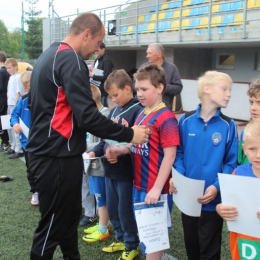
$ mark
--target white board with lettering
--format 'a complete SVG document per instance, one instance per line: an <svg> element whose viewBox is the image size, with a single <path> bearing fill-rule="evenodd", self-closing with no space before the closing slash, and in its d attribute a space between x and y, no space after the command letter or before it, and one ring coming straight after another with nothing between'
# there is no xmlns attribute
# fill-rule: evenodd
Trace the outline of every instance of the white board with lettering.
<svg viewBox="0 0 260 260"><path fill-rule="evenodd" d="M141 203L134 204L135 213L137 224L140 242L141 247L143 254L149 254L155 252L164 250L170 248L168 232L167 221L167 207L168 209L167 201L162 201L157 204L147 205L149 204Z"/></svg>

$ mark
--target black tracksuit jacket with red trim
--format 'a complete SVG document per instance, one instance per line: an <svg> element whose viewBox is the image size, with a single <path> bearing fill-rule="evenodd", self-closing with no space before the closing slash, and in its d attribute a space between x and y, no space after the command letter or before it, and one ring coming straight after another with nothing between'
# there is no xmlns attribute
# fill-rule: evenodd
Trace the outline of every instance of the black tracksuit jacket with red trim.
<svg viewBox="0 0 260 260"><path fill-rule="evenodd" d="M38 155L57 157L68 157L81 155L86 150L86 131L101 138L107 138L116 140L120 142L125 141L130 142L133 137L133 129L114 123L99 112L93 100L89 85L89 72L85 62L67 43L51 43L51 45L38 59L33 70L30 83L31 88L28 100L28 106L31 111L31 126L27 148L28 152Z"/></svg>

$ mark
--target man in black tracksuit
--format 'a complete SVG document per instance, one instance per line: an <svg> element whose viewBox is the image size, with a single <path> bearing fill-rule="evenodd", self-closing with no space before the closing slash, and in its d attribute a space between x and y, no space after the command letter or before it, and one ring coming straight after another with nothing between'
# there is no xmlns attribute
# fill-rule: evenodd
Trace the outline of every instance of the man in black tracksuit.
<svg viewBox="0 0 260 260"><path fill-rule="evenodd" d="M54 43L38 58L33 70L31 78L31 89L28 101L28 106L31 110L31 126L29 140L27 145L29 165L39 196L39 200L41 217L34 235L30 260L51 260L57 246L60 245L65 260L79 260L77 229L82 210L81 201L81 192L83 168L82 155L86 147L85 139L87 132L99 137L129 142L144 143L148 138L144 128L128 128L114 123L99 113L91 93L89 83L89 72L85 62L98 48L99 43L103 40L105 29L100 19L94 13L83 13L73 21L69 33L63 41Z"/></svg>
<svg viewBox="0 0 260 260"><path fill-rule="evenodd" d="M90 73L90 78L91 78L98 83L97 84L101 92L101 103L102 103L104 107L108 107L107 98L108 94L107 93L104 89L104 84L109 74L111 73L114 66L113 62L111 60L105 52L105 45L102 41L99 45L100 48L96 51L96 53L98 57L95 61L94 64L94 68L96 68L104 71L104 75L103 76L95 75L95 73Z"/></svg>
<svg viewBox="0 0 260 260"><path fill-rule="evenodd" d="M4 52L0 52L0 116L8 114L7 113L7 88L10 75L7 71L5 66L4 65L6 60L6 56ZM1 150L3 151L8 149L9 145L9 139L8 135L7 130L2 130L1 121L0 124L0 133L2 141L0 149Z"/></svg>

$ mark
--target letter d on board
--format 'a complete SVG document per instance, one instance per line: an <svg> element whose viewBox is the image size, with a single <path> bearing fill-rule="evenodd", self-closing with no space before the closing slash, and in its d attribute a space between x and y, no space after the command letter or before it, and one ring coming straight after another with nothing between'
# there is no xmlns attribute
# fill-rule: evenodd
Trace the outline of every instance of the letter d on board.
<svg viewBox="0 0 260 260"><path fill-rule="evenodd" d="M257 255L257 251L256 251L255 247L249 244L242 243L242 257L243 257L249 260L255 259L256 255Z"/></svg>

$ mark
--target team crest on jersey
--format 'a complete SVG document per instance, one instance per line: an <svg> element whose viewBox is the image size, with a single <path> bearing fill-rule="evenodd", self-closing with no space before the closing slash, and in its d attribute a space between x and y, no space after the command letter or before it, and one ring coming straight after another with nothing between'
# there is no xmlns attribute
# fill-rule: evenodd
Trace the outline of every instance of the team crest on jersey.
<svg viewBox="0 0 260 260"><path fill-rule="evenodd" d="M221 141L222 140L222 136L221 133L217 132L215 132L213 133L211 139L212 137L212 141L214 145L218 145Z"/></svg>

